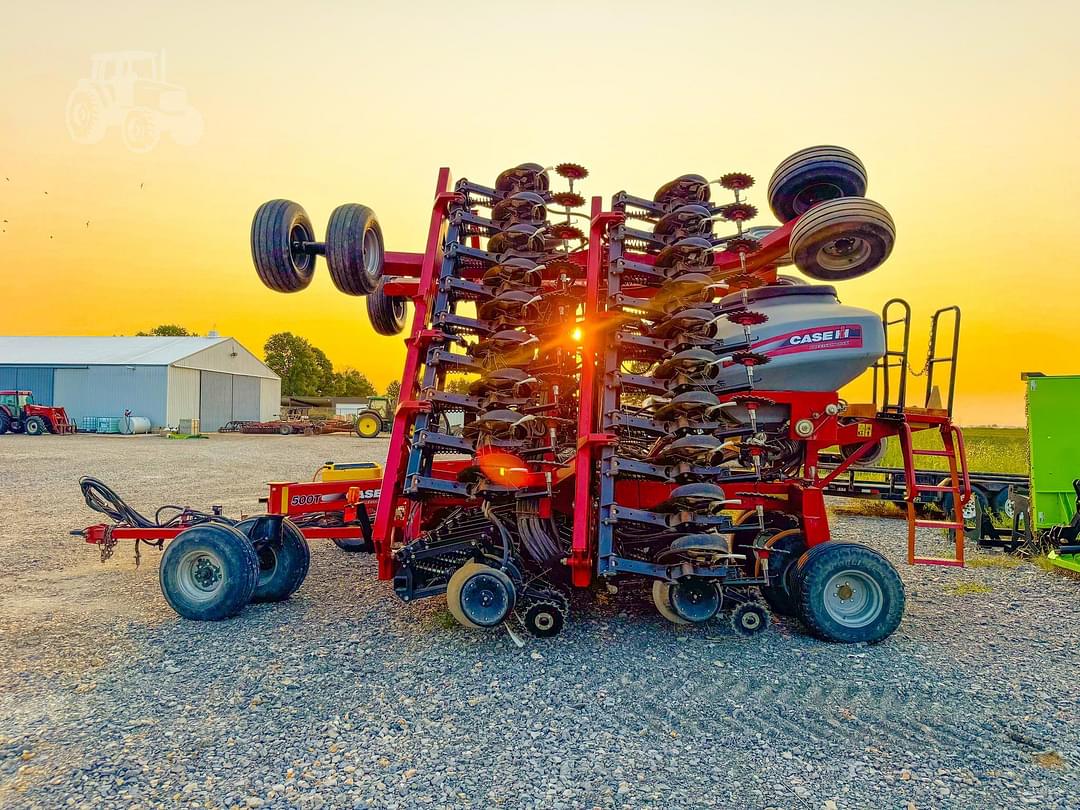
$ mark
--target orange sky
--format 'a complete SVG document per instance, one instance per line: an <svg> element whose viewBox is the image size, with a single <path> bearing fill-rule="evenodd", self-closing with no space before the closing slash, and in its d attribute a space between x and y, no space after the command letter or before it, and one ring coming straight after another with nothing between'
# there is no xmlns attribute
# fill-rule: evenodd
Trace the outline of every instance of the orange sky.
<svg viewBox="0 0 1080 810"><path fill-rule="evenodd" d="M268 334L286 329L307 336L339 365L361 368L381 387L398 375L403 351L401 340L373 335L361 301L335 292L323 265L308 291L285 297L262 288L250 264L249 219L260 201L283 196L303 203L320 233L333 206L352 200L378 211L390 250L421 250L437 167L487 183L504 167L524 161L583 163L593 172L581 190L607 198L620 188L647 195L676 173L748 171L760 180L749 197L765 211L764 183L779 160L807 144L838 143L859 153L870 173L869 196L885 204L898 224L898 244L890 261L870 276L840 285L843 300L876 309L890 296L906 296L916 312L912 357L922 360L928 316L936 306L959 302L965 313L956 415L964 423L1022 423L1021 370L1080 373L1076 320L1080 242L1074 234L1080 215L1080 61L1074 44L1080 16L1076 3L768 3L766 13L749 4L628 2L507 4L447 3L169 3L7 4L0 42L0 251L7 279L0 297L1 331L10 334L130 334L166 321L235 336L258 353ZM145 155L127 150L116 129L94 144L74 143L65 125L65 103L95 52L166 51L168 81L181 86L206 123L202 138L189 147L164 141Z"/></svg>

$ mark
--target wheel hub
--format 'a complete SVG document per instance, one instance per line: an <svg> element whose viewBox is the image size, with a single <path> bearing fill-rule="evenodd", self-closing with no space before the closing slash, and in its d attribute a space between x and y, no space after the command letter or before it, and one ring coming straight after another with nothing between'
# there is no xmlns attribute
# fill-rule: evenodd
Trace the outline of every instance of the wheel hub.
<svg viewBox="0 0 1080 810"><path fill-rule="evenodd" d="M843 196L843 190L836 185L824 183L809 186L800 192L793 201L793 208L798 215L804 213L816 204Z"/></svg>
<svg viewBox="0 0 1080 810"><path fill-rule="evenodd" d="M849 570L835 574L828 582L825 589L825 607L828 614L834 621L849 628L856 628L868 625L877 619L884 608L884 598L880 585L864 571Z"/></svg>

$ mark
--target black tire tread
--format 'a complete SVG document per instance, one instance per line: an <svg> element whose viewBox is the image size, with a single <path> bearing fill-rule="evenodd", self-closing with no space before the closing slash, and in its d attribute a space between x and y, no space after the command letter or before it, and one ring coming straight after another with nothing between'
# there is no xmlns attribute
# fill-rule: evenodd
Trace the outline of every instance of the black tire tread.
<svg viewBox="0 0 1080 810"><path fill-rule="evenodd" d="M374 329L378 334L386 336L395 336L404 330L407 318L406 299L388 296L384 291L385 277L379 279L378 287L366 298L367 313Z"/></svg>
<svg viewBox="0 0 1080 810"><path fill-rule="evenodd" d="M304 209L297 203L282 198L264 203L257 209L252 223L251 242L252 259L258 274L264 285L275 291L288 293L301 291L310 284L314 271L315 261L313 256L306 268L299 268L293 260L288 242L292 225L297 222L304 225L313 238L314 230Z"/></svg>
<svg viewBox="0 0 1080 810"><path fill-rule="evenodd" d="M258 580L259 570L259 561L257 553L247 536L233 527L216 523L199 525L180 533L168 546L163 554L159 571L159 581L163 595L172 608L182 617L198 621L218 621L237 615L249 602ZM189 610L170 593L167 582L172 560L182 554L185 545L200 542L213 546L225 558L229 558L240 567L234 589L224 598L200 611Z"/></svg>
<svg viewBox="0 0 1080 810"><path fill-rule="evenodd" d="M385 251L381 229L373 209L363 205L350 203L338 206L331 214L328 222L326 236L326 260L332 281L336 288L343 293L355 296L369 295L377 287L378 275L374 277L366 273L363 252L367 231L374 229L378 236L380 251Z"/></svg>
<svg viewBox="0 0 1080 810"><path fill-rule="evenodd" d="M888 637L899 625L905 608L905 593L903 583L892 564L879 552L861 544L830 541L811 548L799 559L795 573L798 583L798 598L799 616L813 635L825 641L847 643L877 643ZM824 590L824 582L835 571L850 568L876 568L883 585L883 596L886 602L881 617L873 624L860 628L830 628L828 617L819 613L814 602L818 590Z"/></svg>

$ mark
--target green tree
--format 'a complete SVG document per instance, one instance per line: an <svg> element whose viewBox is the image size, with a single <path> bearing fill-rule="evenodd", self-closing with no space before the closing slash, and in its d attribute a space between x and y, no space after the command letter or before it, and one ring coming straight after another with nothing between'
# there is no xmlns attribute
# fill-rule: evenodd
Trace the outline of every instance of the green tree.
<svg viewBox="0 0 1080 810"><path fill-rule="evenodd" d="M313 393L320 396L340 396L345 394L338 390L340 386L340 381L335 373L331 362L325 353L308 342L316 369L316 377Z"/></svg>
<svg viewBox="0 0 1080 810"><path fill-rule="evenodd" d="M148 332L140 331L136 333L136 336L197 336L196 332L192 332L181 326L173 324L163 324L157 326Z"/></svg>
<svg viewBox="0 0 1080 810"><path fill-rule="evenodd" d="M280 332L270 336L264 346L265 363L282 378L282 395L293 396L318 395L320 384L325 382L323 375L325 371L320 366L313 346L305 339L288 332Z"/></svg>
<svg viewBox="0 0 1080 810"><path fill-rule="evenodd" d="M378 395L373 385L363 373L351 368L346 368L342 372L335 374L336 382L337 396L358 397L370 397Z"/></svg>
<svg viewBox="0 0 1080 810"><path fill-rule="evenodd" d="M400 381L394 380L387 385L385 396L388 400L390 404L391 412L395 409L400 397L401 387Z"/></svg>

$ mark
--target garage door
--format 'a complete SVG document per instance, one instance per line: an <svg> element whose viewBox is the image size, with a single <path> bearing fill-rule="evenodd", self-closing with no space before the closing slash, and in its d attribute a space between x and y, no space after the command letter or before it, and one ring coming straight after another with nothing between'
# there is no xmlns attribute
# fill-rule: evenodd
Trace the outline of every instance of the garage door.
<svg viewBox="0 0 1080 810"><path fill-rule="evenodd" d="M260 378L243 376L233 376L232 401L232 419L258 421L260 418Z"/></svg>
<svg viewBox="0 0 1080 810"><path fill-rule="evenodd" d="M214 431L233 419L233 376L219 372L201 371L200 376L200 426L203 431Z"/></svg>

